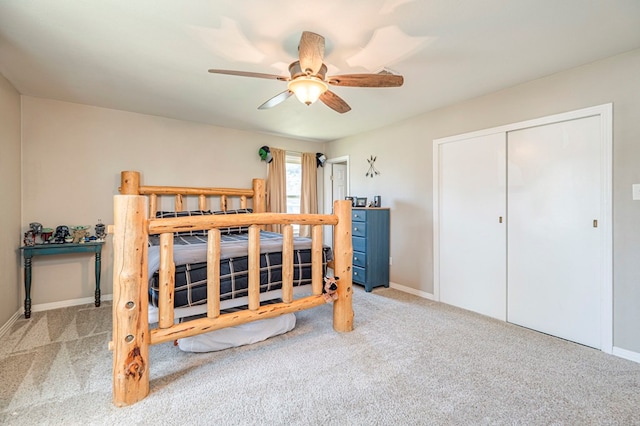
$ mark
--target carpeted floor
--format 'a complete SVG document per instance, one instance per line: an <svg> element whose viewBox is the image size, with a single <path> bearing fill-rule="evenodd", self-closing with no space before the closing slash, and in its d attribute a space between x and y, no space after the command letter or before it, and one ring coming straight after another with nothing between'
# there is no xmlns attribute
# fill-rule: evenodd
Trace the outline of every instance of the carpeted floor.
<svg viewBox="0 0 640 426"><path fill-rule="evenodd" d="M0 423L10 425L128 424L201 425L222 424L255 425L393 425L428 424L443 425L524 424L585 425L594 424L627 425L640 424L640 365L586 347L390 289L378 289L368 294L358 288L354 296L355 330L349 334L333 332L330 304L297 314L296 329L258 344L212 353L200 354L184 353L170 343L150 347L151 395L132 407L116 408L111 403L111 354L107 349L111 326L111 305L98 308L89 305L35 313L30 320L19 319L0 344Z"/></svg>

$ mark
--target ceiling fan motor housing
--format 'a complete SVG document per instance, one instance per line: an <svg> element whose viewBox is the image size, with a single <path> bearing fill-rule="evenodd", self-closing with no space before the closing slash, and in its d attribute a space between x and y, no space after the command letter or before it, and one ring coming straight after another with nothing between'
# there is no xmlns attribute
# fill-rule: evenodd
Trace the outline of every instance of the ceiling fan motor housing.
<svg viewBox="0 0 640 426"><path fill-rule="evenodd" d="M323 63L319 70L315 75L311 75L301 69L300 61L295 61L290 64L289 69L290 74L292 80L304 76L310 76L315 77L321 80L324 80L326 75L327 69L326 65Z"/></svg>

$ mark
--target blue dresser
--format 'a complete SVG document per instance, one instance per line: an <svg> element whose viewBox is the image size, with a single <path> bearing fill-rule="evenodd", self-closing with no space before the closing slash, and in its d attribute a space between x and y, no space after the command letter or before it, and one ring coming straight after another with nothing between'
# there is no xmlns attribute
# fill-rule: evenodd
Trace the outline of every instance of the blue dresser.
<svg viewBox="0 0 640 426"><path fill-rule="evenodd" d="M353 208L352 213L353 272L352 281L365 286L365 291L370 292L375 287L381 286L389 287L390 227L390 212L388 208Z"/></svg>

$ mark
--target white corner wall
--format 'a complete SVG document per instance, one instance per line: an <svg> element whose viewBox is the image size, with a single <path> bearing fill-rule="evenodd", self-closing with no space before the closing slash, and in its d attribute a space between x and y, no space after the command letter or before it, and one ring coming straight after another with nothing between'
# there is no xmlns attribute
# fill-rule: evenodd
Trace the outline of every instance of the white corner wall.
<svg viewBox="0 0 640 426"><path fill-rule="evenodd" d="M17 90L0 74L0 199L4 204L0 229L0 295L0 327L7 323L18 311L20 306L19 289L21 275L20 270L20 257L19 248L21 244L20 224L21 220L21 187L20 183L21 169L21 104L20 95Z"/></svg>

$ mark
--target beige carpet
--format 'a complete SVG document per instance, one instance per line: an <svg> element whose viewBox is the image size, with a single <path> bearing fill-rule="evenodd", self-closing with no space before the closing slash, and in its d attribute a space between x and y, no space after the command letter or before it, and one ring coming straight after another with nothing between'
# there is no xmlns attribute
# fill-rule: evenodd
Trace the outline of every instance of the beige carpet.
<svg viewBox="0 0 640 426"><path fill-rule="evenodd" d="M356 319L353 333L335 333L331 326L331 306L327 305L297 314L298 322L295 330L254 345L206 354L188 354L169 344L151 347L151 395L132 407L116 408L111 404L111 354L107 349L111 325L111 306L96 308L90 305L35 313L30 320L20 319L4 337L0 350L0 423L9 425L114 424L210 425L214 424L319 425L364 425L435 424L440 425L529 424L577 425L594 424L629 425L640 424L640 364L617 358L592 349L390 289L378 289L368 294L357 288L354 298Z"/></svg>

